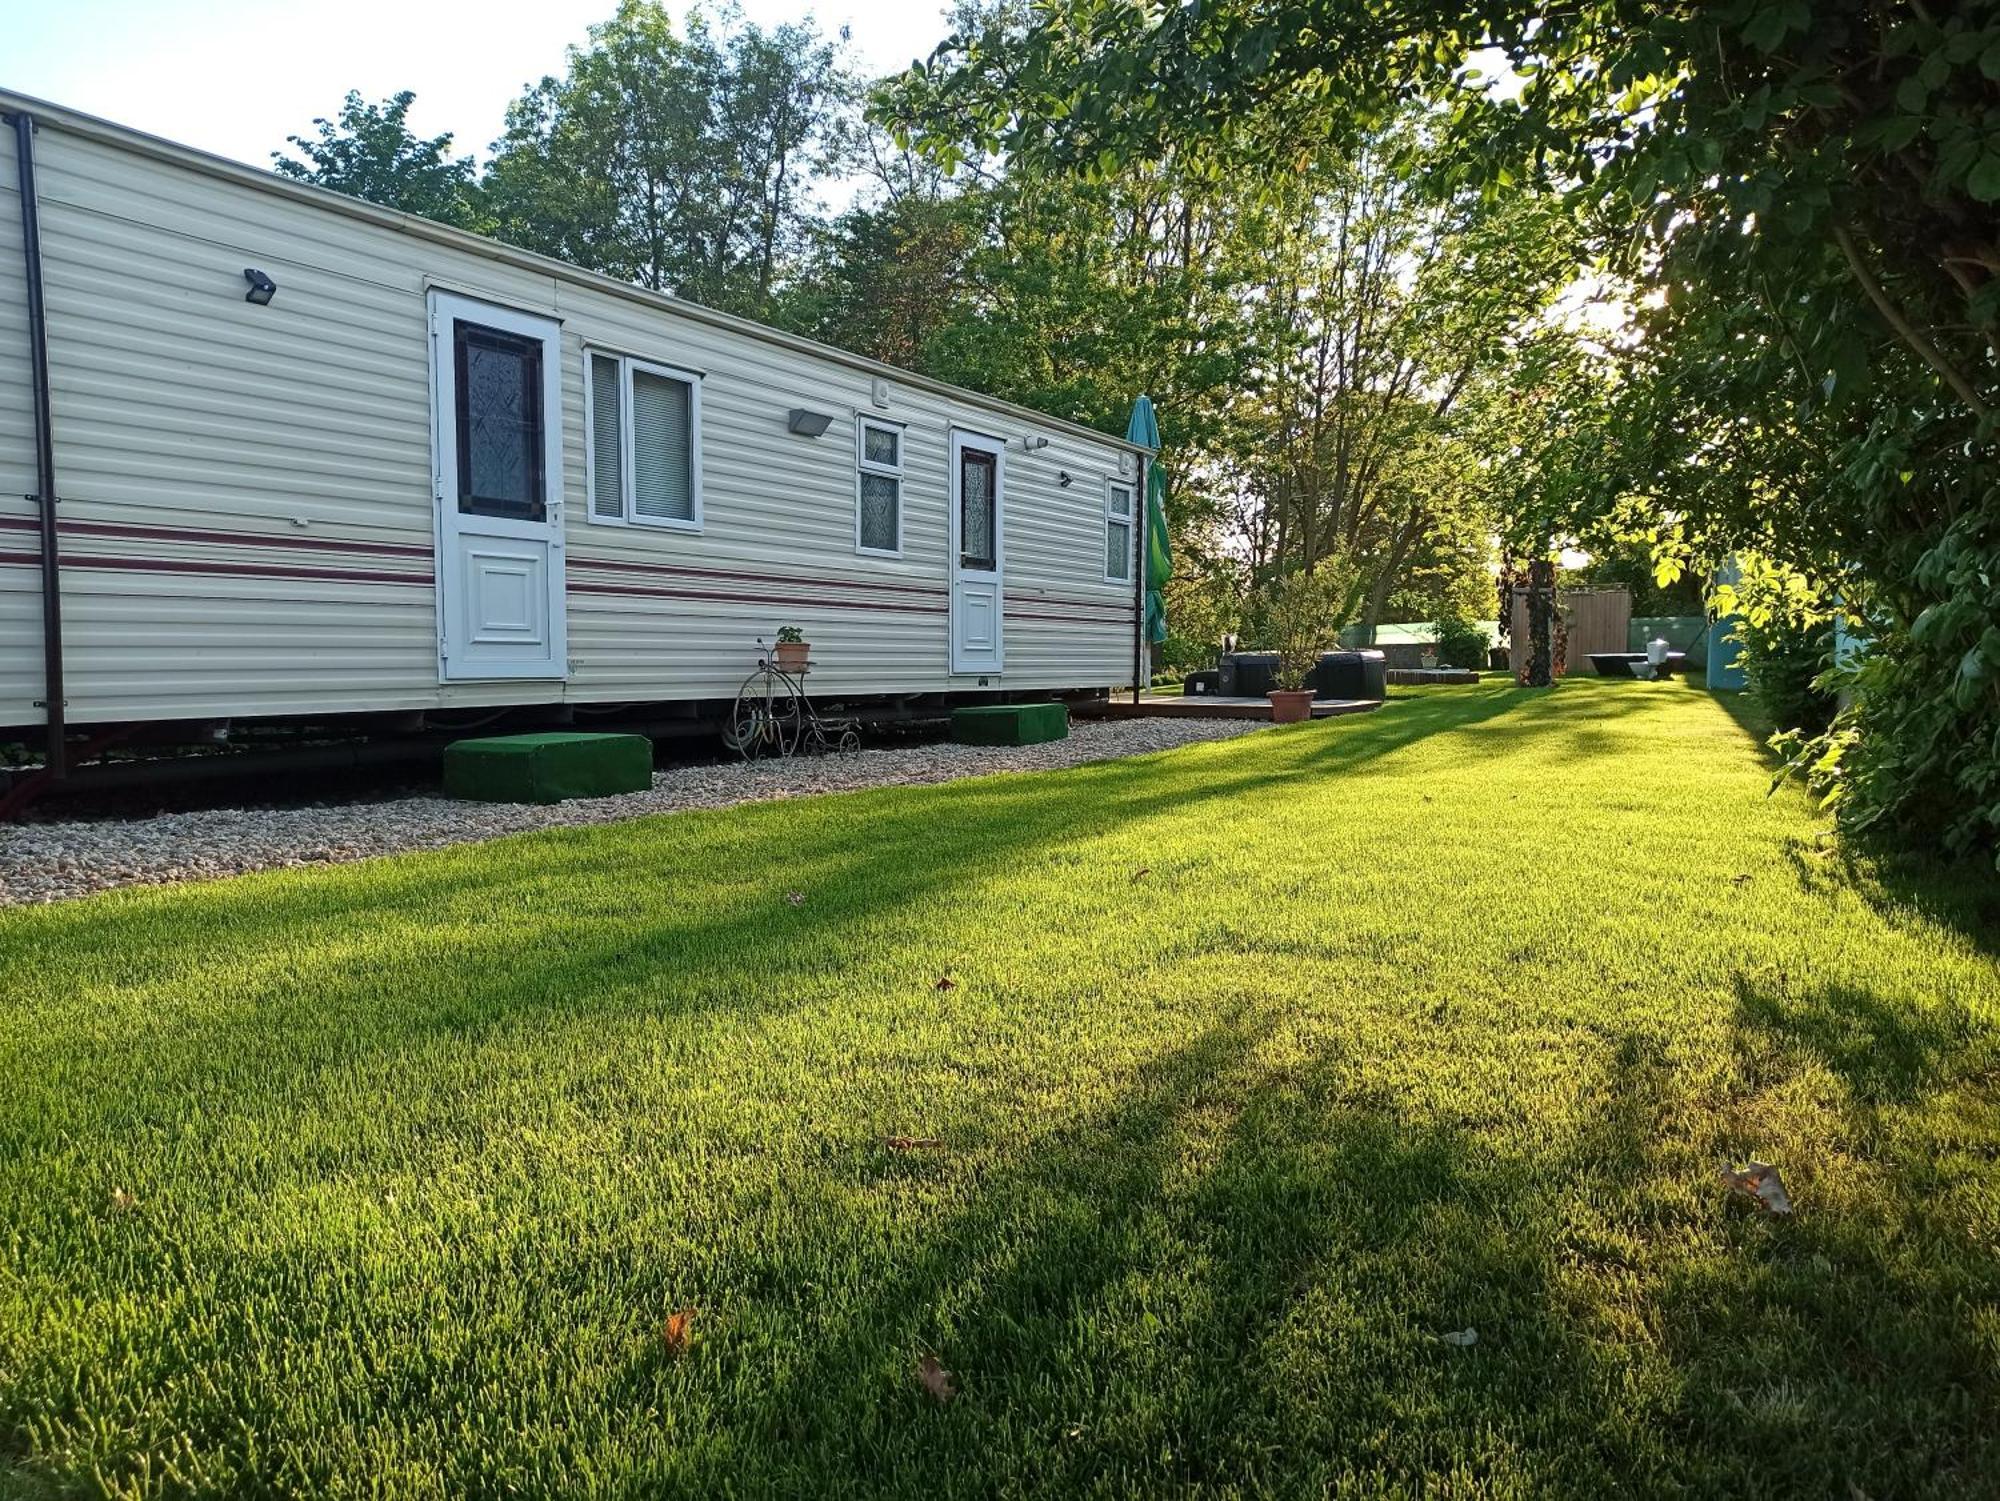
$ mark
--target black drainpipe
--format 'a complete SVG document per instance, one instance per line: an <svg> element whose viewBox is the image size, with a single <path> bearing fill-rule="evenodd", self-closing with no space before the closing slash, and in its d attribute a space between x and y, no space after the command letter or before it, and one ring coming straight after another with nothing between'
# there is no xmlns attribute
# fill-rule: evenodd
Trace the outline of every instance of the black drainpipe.
<svg viewBox="0 0 2000 1501"><path fill-rule="evenodd" d="M57 525L57 505L46 321L33 145L34 121L25 111L13 115L21 209L37 464L37 501L40 511L46 729L45 770L52 780L67 776L60 588L61 570Z"/></svg>

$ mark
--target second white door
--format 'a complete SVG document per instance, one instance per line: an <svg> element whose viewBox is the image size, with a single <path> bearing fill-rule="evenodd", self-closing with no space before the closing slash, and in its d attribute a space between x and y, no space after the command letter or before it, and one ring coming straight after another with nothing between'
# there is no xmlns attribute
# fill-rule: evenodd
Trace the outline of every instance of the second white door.
<svg viewBox="0 0 2000 1501"><path fill-rule="evenodd" d="M951 443L951 534L950 669L954 674L998 674L1004 666L1004 441L972 433L954 430Z"/></svg>

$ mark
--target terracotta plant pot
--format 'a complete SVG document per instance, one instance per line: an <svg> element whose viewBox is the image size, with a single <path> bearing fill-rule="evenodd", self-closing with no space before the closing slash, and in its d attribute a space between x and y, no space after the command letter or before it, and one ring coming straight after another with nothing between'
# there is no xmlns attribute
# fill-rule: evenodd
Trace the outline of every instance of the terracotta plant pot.
<svg viewBox="0 0 2000 1501"><path fill-rule="evenodd" d="M809 661L810 643L802 642L779 642L775 648L775 665L780 671L795 675L806 670Z"/></svg>
<svg viewBox="0 0 2000 1501"><path fill-rule="evenodd" d="M1267 694L1271 705L1273 722L1280 724L1302 722L1309 718L1315 695L1313 691L1309 690L1272 690Z"/></svg>

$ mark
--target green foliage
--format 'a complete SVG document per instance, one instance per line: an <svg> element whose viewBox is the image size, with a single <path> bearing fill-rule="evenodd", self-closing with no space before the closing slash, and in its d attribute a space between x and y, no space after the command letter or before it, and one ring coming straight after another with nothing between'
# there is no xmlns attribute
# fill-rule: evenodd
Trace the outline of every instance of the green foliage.
<svg viewBox="0 0 2000 1501"><path fill-rule="evenodd" d="M1736 581L1718 586L1712 602L1719 615L1736 619L1730 638L1740 644L1751 690L1790 753L1829 730L1838 704L1833 694L1818 684L1830 665L1834 609L1825 592L1796 570L1756 555L1741 555L1736 561ZM1819 773L1824 781L1832 771L1830 765Z"/></svg>
<svg viewBox="0 0 2000 1501"><path fill-rule="evenodd" d="M481 187L497 235L565 260L725 310L765 316L821 228L815 185L853 166L859 89L840 41L824 40L809 20L766 29L733 18L719 29L696 7L680 29L660 0L623 0L612 19L591 28L589 46L571 50L565 75L545 77L514 104Z"/></svg>
<svg viewBox="0 0 2000 1501"><path fill-rule="evenodd" d="M799 644L804 642L805 638L800 627L793 625L786 625L778 628L775 639L777 644Z"/></svg>
<svg viewBox="0 0 2000 1501"><path fill-rule="evenodd" d="M1776 622L1760 628L1740 622L1732 634L1742 644L1749 685L1767 718L1778 726L1788 742L1819 737L1832 725L1837 705L1835 698L1818 686L1821 675L1828 669L1832 635L1828 624L1802 625Z"/></svg>
<svg viewBox="0 0 2000 1501"><path fill-rule="evenodd" d="M445 134L421 140L408 129L407 114L416 96L410 91L399 92L379 104L366 104L358 92L348 92L336 119L316 118L316 135L288 137L304 159L273 152L273 169L280 174L389 207L461 227L479 228L475 189L476 167L471 157L451 157L452 136Z"/></svg>
<svg viewBox="0 0 2000 1501"><path fill-rule="evenodd" d="M2000 849L2000 587L2000 517L1990 495L1985 503L1960 516L1921 554L1893 597L1898 629L1882 629L1852 663L1836 668L1829 683L1854 697L1827 742L1799 748L1810 773L1838 791L1842 816L1862 828L1909 835L1962 856Z"/></svg>
<svg viewBox="0 0 2000 1501"><path fill-rule="evenodd" d="M1155 647L1155 660L1164 668L1180 673L1216 667L1223 637L1244 633L1243 568L1232 560L1182 549L1177 553L1174 574L1165 592L1170 635Z"/></svg>
<svg viewBox="0 0 2000 1501"><path fill-rule="evenodd" d="M1707 609L1701 573L1678 562L1666 569L1661 566L1663 539L1650 531L1634 532L1613 526L1588 531L1580 538L1591 559L1582 567L1564 570L1563 587L1622 587L1630 591L1633 616L1703 615Z"/></svg>
<svg viewBox="0 0 2000 1501"><path fill-rule="evenodd" d="M1440 665L1481 670L1487 667L1490 638L1479 622L1463 616L1445 616L1436 621L1437 649Z"/></svg>
<svg viewBox="0 0 2000 1501"><path fill-rule="evenodd" d="M1767 766L1712 696L1575 680L1539 696L1500 686L1421 692L1366 716L1078 768L647 818L386 859L0 912L0 1415L7 1496L995 1497L1990 1498L2000 1461L1993 1177L2000 1146L1993 885L1955 877L1851 879L1815 847L1825 823L1791 793L1766 798ZM1729 1152L1778 1163L1799 1210L1782 1224L1726 1203L1714 1177ZM916 1384L924 1353L954 1372L960 1397L940 1408ZM683 1347L662 1340L668 1317L692 1309Z"/></svg>

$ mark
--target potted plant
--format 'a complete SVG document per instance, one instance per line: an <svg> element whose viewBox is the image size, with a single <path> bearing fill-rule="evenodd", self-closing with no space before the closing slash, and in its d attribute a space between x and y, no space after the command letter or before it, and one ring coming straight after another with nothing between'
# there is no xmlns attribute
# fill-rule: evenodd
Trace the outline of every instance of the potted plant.
<svg viewBox="0 0 2000 1501"><path fill-rule="evenodd" d="M1343 597L1349 592L1332 567L1324 566L1312 573L1293 573L1277 579L1268 587L1264 612L1272 649L1278 657L1277 685L1268 694L1275 723L1294 723L1309 719L1315 692L1306 685L1327 642L1334 640L1343 621Z"/></svg>
<svg viewBox="0 0 2000 1501"><path fill-rule="evenodd" d="M795 675L805 671L809 663L810 646L797 626L787 625L779 629L776 637L775 664L779 671Z"/></svg>
<svg viewBox="0 0 2000 1501"><path fill-rule="evenodd" d="M1425 670L1435 670L1440 666L1438 651L1435 645L1424 647L1420 655L1420 666Z"/></svg>

